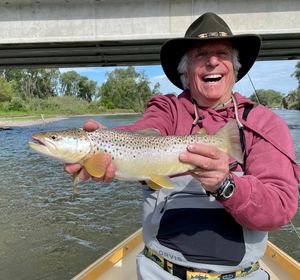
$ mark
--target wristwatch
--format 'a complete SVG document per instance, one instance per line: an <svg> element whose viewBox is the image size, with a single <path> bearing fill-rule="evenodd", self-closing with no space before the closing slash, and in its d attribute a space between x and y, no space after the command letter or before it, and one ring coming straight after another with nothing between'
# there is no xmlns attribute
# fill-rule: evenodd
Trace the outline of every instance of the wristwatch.
<svg viewBox="0 0 300 280"><path fill-rule="evenodd" d="M226 199L230 198L233 194L234 193L235 185L233 180L231 176L229 175L221 184L219 188L218 188L216 192L210 194L213 196L217 199L223 200Z"/></svg>

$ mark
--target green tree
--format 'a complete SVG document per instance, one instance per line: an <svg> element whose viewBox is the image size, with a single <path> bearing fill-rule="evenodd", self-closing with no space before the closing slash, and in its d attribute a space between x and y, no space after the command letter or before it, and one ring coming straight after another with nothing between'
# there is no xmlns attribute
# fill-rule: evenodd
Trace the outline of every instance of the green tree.
<svg viewBox="0 0 300 280"><path fill-rule="evenodd" d="M299 89L297 90L291 91L288 95L283 98L283 102L284 108L289 109L295 109L300 110L300 91Z"/></svg>
<svg viewBox="0 0 300 280"><path fill-rule="evenodd" d="M150 82L148 78L144 72L136 72L134 67L130 67L123 69L118 68L111 72L106 74L107 78L107 82L103 83L99 91L100 101L101 105L109 109L119 108L120 109L131 109L135 111L143 111L145 107L146 103L150 97L158 93L159 88L159 84L154 85L154 90L151 90L150 86Z"/></svg>
<svg viewBox="0 0 300 280"><path fill-rule="evenodd" d="M12 83L7 82L4 76L0 76L0 102L6 102L11 101L11 100L15 94L14 90L11 84Z"/></svg>
<svg viewBox="0 0 300 280"><path fill-rule="evenodd" d="M257 95L259 99L260 103L268 107L273 108L279 107L279 108L283 107L283 96L280 92L272 90L265 90L261 89L256 91ZM252 94L250 97L251 100L256 102L257 100L255 94Z"/></svg>
<svg viewBox="0 0 300 280"><path fill-rule="evenodd" d="M32 80L36 82L36 85L32 87L32 93L34 97L44 98L57 95L57 88L59 76L59 71L56 69L36 69L38 70L33 70L28 73L31 73Z"/></svg>
<svg viewBox="0 0 300 280"><path fill-rule="evenodd" d="M81 76L78 83L79 93L78 91L77 97L81 99L86 100L90 102L96 94L97 84L95 81L90 80L86 77L85 76Z"/></svg>
<svg viewBox="0 0 300 280"><path fill-rule="evenodd" d="M291 75L297 78L296 79L298 80L298 90L300 90L300 61L298 61L298 63L296 65L296 69L294 73Z"/></svg>
<svg viewBox="0 0 300 280"><path fill-rule="evenodd" d="M19 96L22 91L23 87L22 78L23 80L23 74L25 70L19 69L6 69L2 71L2 74L5 78L12 86L14 90Z"/></svg>
<svg viewBox="0 0 300 280"><path fill-rule="evenodd" d="M97 88L97 83L94 81L90 80L86 77L81 75L74 71L69 71L62 74L61 74L60 78L61 94L65 96L72 96L77 97L84 100L91 101L96 96Z"/></svg>
<svg viewBox="0 0 300 280"><path fill-rule="evenodd" d="M77 96L79 93L79 88L78 86L81 75L74 71L69 71L62 74L61 74L59 79L61 88L60 91L62 95L67 96Z"/></svg>
<svg viewBox="0 0 300 280"><path fill-rule="evenodd" d="M18 94L20 98L25 99L34 97L43 98L51 96L55 96L57 93L57 87L58 83L59 71L56 69L9 69L2 72L7 81L11 82L12 86Z"/></svg>
<svg viewBox="0 0 300 280"><path fill-rule="evenodd" d="M291 75L294 76L298 81L298 86L296 90L292 91L284 98L284 102L285 108L291 109L295 109L300 110L300 61L298 61L296 65L296 67L295 72Z"/></svg>

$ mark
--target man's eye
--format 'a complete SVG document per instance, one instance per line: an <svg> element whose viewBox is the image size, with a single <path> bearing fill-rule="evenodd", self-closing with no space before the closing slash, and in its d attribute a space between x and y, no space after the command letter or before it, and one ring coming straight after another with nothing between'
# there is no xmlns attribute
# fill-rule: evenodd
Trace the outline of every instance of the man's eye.
<svg viewBox="0 0 300 280"><path fill-rule="evenodd" d="M217 53L219 54L218 55L223 57L228 56L229 53L226 51L221 51Z"/></svg>
<svg viewBox="0 0 300 280"><path fill-rule="evenodd" d="M201 57L205 56L205 53L203 52L197 52L196 55L196 57Z"/></svg>

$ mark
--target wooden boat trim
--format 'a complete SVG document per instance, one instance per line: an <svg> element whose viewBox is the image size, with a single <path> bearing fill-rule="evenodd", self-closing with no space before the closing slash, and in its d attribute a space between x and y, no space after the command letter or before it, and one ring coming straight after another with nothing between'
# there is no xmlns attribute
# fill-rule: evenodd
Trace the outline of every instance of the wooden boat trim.
<svg viewBox="0 0 300 280"><path fill-rule="evenodd" d="M299 279L300 271L300 263L298 262L279 248L275 245L269 241L268 241L265 255L272 259L273 263L274 262L289 274L295 279Z"/></svg>
<svg viewBox="0 0 300 280"><path fill-rule="evenodd" d="M134 233L100 258L93 263L80 273L71 280L88 280L97 279L101 275L108 270L118 262L121 260L142 242L143 242L142 237L142 230L140 229Z"/></svg>
<svg viewBox="0 0 300 280"><path fill-rule="evenodd" d="M109 270L114 266L120 261L137 247L141 245L143 241L142 238L142 230L140 229L134 233L111 250L93 263L72 279L73 280L91 280L100 279L99 277ZM263 257L263 261L267 257L272 264L275 265L284 271L293 279L299 279L300 271L300 263L295 260L272 243L268 241L265 256Z"/></svg>

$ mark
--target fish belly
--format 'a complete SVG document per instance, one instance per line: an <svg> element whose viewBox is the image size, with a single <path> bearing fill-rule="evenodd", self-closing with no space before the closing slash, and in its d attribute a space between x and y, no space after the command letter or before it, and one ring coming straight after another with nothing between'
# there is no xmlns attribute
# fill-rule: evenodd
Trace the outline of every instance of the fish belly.
<svg viewBox="0 0 300 280"><path fill-rule="evenodd" d="M117 169L116 174L116 178L124 180L149 180L153 176L163 176L161 177L169 176L185 172L192 169L194 167L188 164L185 164L179 161L179 154L168 155L160 153L156 155L152 153L152 155L146 156L136 156L129 158L115 158L113 161Z"/></svg>

